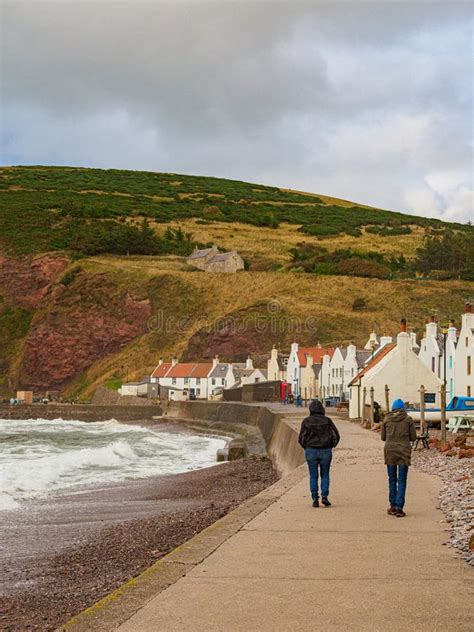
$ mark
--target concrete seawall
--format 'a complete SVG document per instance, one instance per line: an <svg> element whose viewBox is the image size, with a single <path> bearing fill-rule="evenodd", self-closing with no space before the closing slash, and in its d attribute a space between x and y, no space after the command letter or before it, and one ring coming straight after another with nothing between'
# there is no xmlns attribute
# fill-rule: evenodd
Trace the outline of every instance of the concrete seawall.
<svg viewBox="0 0 474 632"><path fill-rule="evenodd" d="M298 443L298 437L296 431L284 420L284 414L265 405L251 405L229 402L171 402L163 415L168 419L183 419L218 423L221 429L225 430L226 424L230 427L235 423L252 426L258 428L264 440L267 451L280 475L285 475L304 463L304 453Z"/></svg>
<svg viewBox="0 0 474 632"><path fill-rule="evenodd" d="M54 419L77 420L89 422L94 421L106 421L112 419L125 422L151 421L154 416L159 416L163 413L161 407L156 405L137 406L81 404L77 405L65 404L51 404L43 405L36 405L0 406L0 418L7 419Z"/></svg>

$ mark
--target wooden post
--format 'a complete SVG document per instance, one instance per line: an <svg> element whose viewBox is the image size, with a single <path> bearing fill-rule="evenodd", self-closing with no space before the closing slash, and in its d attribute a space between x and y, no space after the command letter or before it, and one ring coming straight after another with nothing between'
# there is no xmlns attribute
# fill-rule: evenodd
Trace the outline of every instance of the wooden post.
<svg viewBox="0 0 474 632"><path fill-rule="evenodd" d="M419 392L420 392L420 434L423 434L424 430L425 422L425 389L424 385L421 385Z"/></svg>
<svg viewBox="0 0 474 632"><path fill-rule="evenodd" d="M361 384L359 379L359 383L357 385L357 403L358 417L360 421L361 413L361 392L360 394Z"/></svg>
<svg viewBox="0 0 474 632"><path fill-rule="evenodd" d="M441 442L442 446L446 446L446 385L447 384L443 383L440 390L441 394Z"/></svg>
<svg viewBox="0 0 474 632"><path fill-rule="evenodd" d="M304 398L305 408L307 405L307 387L304 387Z"/></svg>
<svg viewBox="0 0 474 632"><path fill-rule="evenodd" d="M370 427L373 428L374 422L374 389L373 385L370 389Z"/></svg>
<svg viewBox="0 0 474 632"><path fill-rule="evenodd" d="M361 421L362 425L364 424L365 420L365 411L366 397L367 391L366 387L363 387L362 402L362 412Z"/></svg>
<svg viewBox="0 0 474 632"><path fill-rule="evenodd" d="M390 390L388 385L386 383L385 388L385 405L386 413L389 413L390 411L390 400L389 396Z"/></svg>

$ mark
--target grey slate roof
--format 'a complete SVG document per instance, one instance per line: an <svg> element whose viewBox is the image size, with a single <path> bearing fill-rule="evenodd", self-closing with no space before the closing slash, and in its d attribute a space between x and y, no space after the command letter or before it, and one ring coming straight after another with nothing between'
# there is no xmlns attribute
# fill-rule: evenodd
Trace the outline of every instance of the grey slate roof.
<svg viewBox="0 0 474 632"><path fill-rule="evenodd" d="M320 363L316 364L313 364L312 366L313 372L316 378L319 378L320 373L322 368L322 364Z"/></svg>
<svg viewBox="0 0 474 632"><path fill-rule="evenodd" d="M214 262L220 261L224 261L234 255L234 253L232 252L224 252L226 253L221 253L212 257L211 261Z"/></svg>
<svg viewBox="0 0 474 632"><path fill-rule="evenodd" d="M228 364L218 363L211 371L209 375L209 377L214 378L220 378L225 377L226 374L228 369Z"/></svg>
<svg viewBox="0 0 474 632"><path fill-rule="evenodd" d="M208 249L198 250L192 253L188 258L188 260L192 260L207 256L209 254L215 250L212 248L206 248Z"/></svg>
<svg viewBox="0 0 474 632"><path fill-rule="evenodd" d="M360 368L364 367L366 362L370 358L372 354L370 351L364 351L366 350L362 351L356 351L356 357L357 367Z"/></svg>
<svg viewBox="0 0 474 632"><path fill-rule="evenodd" d="M341 354L344 360L345 358L346 360L347 352L347 348L342 348L344 349L340 349Z"/></svg>

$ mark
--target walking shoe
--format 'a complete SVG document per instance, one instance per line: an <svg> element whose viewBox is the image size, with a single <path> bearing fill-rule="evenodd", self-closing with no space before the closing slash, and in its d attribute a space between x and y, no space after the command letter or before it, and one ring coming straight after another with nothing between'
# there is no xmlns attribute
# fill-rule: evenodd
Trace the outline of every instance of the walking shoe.
<svg viewBox="0 0 474 632"><path fill-rule="evenodd" d="M396 515L397 511L396 507L392 506L387 509L387 514L390 515Z"/></svg>
<svg viewBox="0 0 474 632"><path fill-rule="evenodd" d="M319 507L319 500L317 499L313 501L312 506L312 507L317 508Z"/></svg>
<svg viewBox="0 0 474 632"><path fill-rule="evenodd" d="M331 506L331 504L327 497L322 497L322 504L327 507Z"/></svg>
<svg viewBox="0 0 474 632"><path fill-rule="evenodd" d="M395 513L396 517L405 517L406 515L406 514L401 508L397 508Z"/></svg>

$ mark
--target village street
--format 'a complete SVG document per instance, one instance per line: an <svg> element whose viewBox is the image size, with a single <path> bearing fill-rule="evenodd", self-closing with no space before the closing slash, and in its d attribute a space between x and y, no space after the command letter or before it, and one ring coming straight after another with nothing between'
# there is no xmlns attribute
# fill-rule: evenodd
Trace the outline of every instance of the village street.
<svg viewBox="0 0 474 632"><path fill-rule="evenodd" d="M124 623L114 626L121 632L172 631L307 631L319 629L326 631L465 631L473 629L472 604L473 570L443 544L448 538L442 512L437 508L440 479L410 468L405 519L387 516L387 484L380 437L346 420L336 419L343 440L336 450L332 469L331 508L312 508L305 465L275 485L274 498L265 510L245 524L204 559L197 558L183 577L154 597ZM287 417L287 422L296 429L304 413L291 413Z"/></svg>

